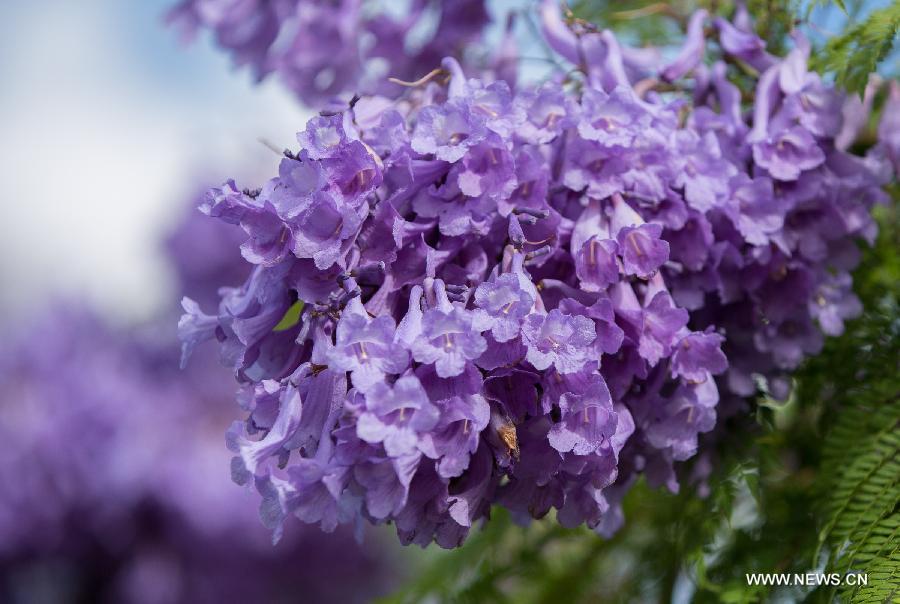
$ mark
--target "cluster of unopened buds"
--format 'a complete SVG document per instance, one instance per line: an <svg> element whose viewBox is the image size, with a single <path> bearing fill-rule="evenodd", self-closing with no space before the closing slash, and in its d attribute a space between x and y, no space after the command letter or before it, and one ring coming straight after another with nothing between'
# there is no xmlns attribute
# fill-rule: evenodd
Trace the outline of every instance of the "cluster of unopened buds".
<svg viewBox="0 0 900 604"><path fill-rule="evenodd" d="M456 547L495 504L523 523L554 510L563 526L585 524L606 535L623 523L619 501L638 475L677 490L675 463L695 455L698 435L714 428L721 401L741 401L763 389L779 399L788 395L789 372L860 309L848 276L858 257L855 240L876 235L869 209L886 196L881 188L892 172L877 150L864 158L846 152L862 122L863 103L832 88L806 69L809 47L801 37L786 58L770 56L740 10L733 23L696 12L681 52L661 68L647 50L628 49L612 35L566 18L552 1L541 5L544 36L560 58L574 63L580 76L564 75L542 85L512 88L502 80L467 79L455 59L393 97L364 96L322 112L298 135L299 151L286 154L275 177L257 191L242 191L232 181L208 193L202 211L246 230L243 256L256 267L242 288L223 289L218 311L210 316L188 299L180 328L186 350L215 337L241 385L240 404L249 416L229 431L234 479L261 492L263 519L278 534L288 515L330 530L344 522L394 523L402 541ZM745 107L725 57L759 75L752 107ZM709 67L704 62L710 22L722 54Z"/></svg>

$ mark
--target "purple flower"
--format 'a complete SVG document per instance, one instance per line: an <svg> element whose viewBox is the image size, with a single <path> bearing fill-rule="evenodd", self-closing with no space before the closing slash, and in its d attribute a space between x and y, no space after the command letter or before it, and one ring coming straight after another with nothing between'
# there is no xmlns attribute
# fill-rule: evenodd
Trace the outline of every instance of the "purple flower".
<svg viewBox="0 0 900 604"><path fill-rule="evenodd" d="M308 157L314 160L320 160L335 157L340 150L349 143L348 129L345 125L345 114L340 113L332 116L317 116L312 118L307 122L305 130L297 134L297 140L302 148L306 151Z"/></svg>
<svg viewBox="0 0 900 604"><path fill-rule="evenodd" d="M433 430L423 435L421 449L428 457L438 460L437 470L440 477L449 478L458 476L465 471L470 457L478 447L481 432L487 427L490 417L489 403L480 395L457 396L437 402L440 412L440 420Z"/></svg>
<svg viewBox="0 0 900 604"><path fill-rule="evenodd" d="M418 379L411 375L404 375L391 387L382 382L377 383L366 395L365 410L359 417L357 424L357 434L363 440L371 444L383 443L388 457L399 457L412 454L416 452L421 434L430 431L438 422L439 412L429 399Z"/></svg>
<svg viewBox="0 0 900 604"><path fill-rule="evenodd" d="M684 187L684 197L691 207L702 212L706 212L717 206L728 192L727 175L737 172L732 164L722 157L717 140L712 133L708 133L701 138L689 137L685 136L684 150L686 154L684 169L676 178L676 182Z"/></svg>
<svg viewBox="0 0 900 604"><path fill-rule="evenodd" d="M754 33L740 29L723 18L718 17L713 20L715 25L719 32L719 42L727 53L747 63L761 72L766 70L774 63L775 59L765 51L765 42Z"/></svg>
<svg viewBox="0 0 900 604"><path fill-rule="evenodd" d="M719 374L727 370L727 360L720 347L726 338L714 333L693 332L682 338L675 347L672 357L672 373L674 377L680 376L689 382L698 383L707 379L708 374Z"/></svg>
<svg viewBox="0 0 900 604"><path fill-rule="evenodd" d="M804 128L796 126L791 128L784 129L759 142L755 143L753 147L753 158L756 163L767 170L775 179L783 181L795 181L804 170L810 170L822 164L825 160L825 155L816 142L815 138Z"/></svg>
<svg viewBox="0 0 900 604"><path fill-rule="evenodd" d="M701 62L705 48L705 42L703 30L708 14L706 10L700 9L692 14L688 24L687 35L685 43L677 57L661 71L661 77L669 82L680 78L692 70Z"/></svg>
<svg viewBox="0 0 900 604"><path fill-rule="evenodd" d="M353 101L335 100L297 136L301 146L258 193L227 184L207 197L206 211L247 231L244 255L257 265L243 287L223 289L216 317L189 303L181 332L187 349L214 337L240 383L246 422L240 437L274 531L291 514L327 528L347 522L395 523L402 542L456 547L496 503L523 522L553 510L566 527L584 523L605 535L622 524L621 498L642 474L650 484L679 489L680 462L698 451L698 435L711 430L719 414L744 406L763 383L771 396L787 396L791 370L858 311L848 275L860 258L853 240L875 236L870 209L885 198L890 132L863 158L847 143L860 117L844 128L842 93L807 70L808 46L801 38L785 59L769 55L740 6L733 24L715 20L720 45L705 44L705 11L690 16L687 40L661 78L689 80L682 91L656 91L662 48L631 49L613 34L564 18L556 2L540 4L548 45L585 76L574 91L565 85L566 72L555 72L542 87L499 81L513 57L504 50L495 70L466 70L454 59L406 48L404 32L432 17L438 31L427 45L457 56L479 27L466 23L466 10L484 8L476 1L442 5L439 19L422 2L401 19L346 6L345 21L322 28L332 39L297 58L297 78L321 74L322 50L348 66L337 88L359 76L359 62L377 56L419 83L370 87L363 76ZM349 34L361 22L372 35L360 56ZM301 400L301 416L276 431L282 409ZM736 68L722 53L760 70L734 83ZM751 116L740 96L748 83L756 90ZM247 480L247 468L237 467L236 478ZM312 83L320 93L330 81ZM276 60L279 73L292 70Z"/></svg>
<svg viewBox="0 0 900 604"><path fill-rule="evenodd" d="M465 195L471 197L482 197L506 199L516 187L515 167L512 157L503 142L495 136L491 136L483 142L470 148L458 166L459 170L456 175L458 185L461 192Z"/></svg>
<svg viewBox="0 0 900 604"><path fill-rule="evenodd" d="M362 392L366 392L378 384L382 383L386 374L401 374L409 365L409 353L399 344L394 342L395 334L395 324L393 318L389 316L370 318L358 300L354 299L344 312L337 326L336 341L335 347L328 352L328 361L332 367L341 371L349 371L354 386Z"/></svg>
<svg viewBox="0 0 900 604"><path fill-rule="evenodd" d="M475 291L475 301L478 307L474 313L474 325L480 331L490 330L496 342L506 342L518 336L522 320L529 312L534 302L532 295L527 291L523 290L518 277L510 273L499 276L496 280L483 282Z"/></svg>
<svg viewBox="0 0 900 604"><path fill-rule="evenodd" d="M602 377L594 380L583 394L564 393L558 402L562 413L562 419L551 428L548 435L549 444L560 453L572 452L576 455L586 455L597 452L600 448L616 432L617 416L613 410L611 396Z"/></svg>
<svg viewBox="0 0 900 604"><path fill-rule="evenodd" d="M530 143L538 145L550 142L575 123L573 116L576 110L573 100L566 95L560 88L549 83L537 89L526 89L516 97L516 103L525 115L525 120L516 132L517 136Z"/></svg>
<svg viewBox="0 0 900 604"><path fill-rule="evenodd" d="M384 519L399 513L407 503L411 482L420 459L420 455L412 455L407 457L397 458L368 460L355 466L354 471L354 477L366 491L365 496L366 507L369 514L376 519Z"/></svg>
<svg viewBox="0 0 900 604"><path fill-rule="evenodd" d="M804 86L798 93L785 98L784 116L793 119L814 136L835 139L839 134L842 126L844 98L836 90L826 87L817 81Z"/></svg>
<svg viewBox="0 0 900 604"><path fill-rule="evenodd" d="M835 336L841 335L844 330L844 320L857 317L862 311L862 306L859 300L852 292L852 277L845 273L838 273L837 275L824 278L813 295L809 305L810 315L816 318L823 332L828 335Z"/></svg>
<svg viewBox="0 0 900 604"><path fill-rule="evenodd" d="M219 325L217 317L204 314L195 301L185 297L181 302L185 313L178 322L178 335L182 344L181 361L181 366L185 367L189 358L197 345L212 339Z"/></svg>
<svg viewBox="0 0 900 604"><path fill-rule="evenodd" d="M473 313L458 307L453 307L449 310L431 309L425 312L422 321L422 332L412 344L411 350L415 360L421 363L434 364L438 375L445 378L460 375L464 370L467 362L475 359L483 353L487 346L485 340L473 324Z"/></svg>
<svg viewBox="0 0 900 604"><path fill-rule="evenodd" d="M527 347L526 359L537 369L543 370L553 366L562 374L578 372L590 359L590 346L596 338L595 325L587 318L580 315L567 315L554 309L546 315L532 314L526 317L522 327L523 340Z"/></svg>
<svg viewBox="0 0 900 604"><path fill-rule="evenodd" d="M777 325L767 325L754 335L756 347L762 352L771 354L776 366L782 369L790 370L796 368L801 362L805 356L818 353L823 345L823 337L808 318L801 319L789 319Z"/></svg>
<svg viewBox="0 0 900 604"><path fill-rule="evenodd" d="M461 159L471 147L481 142L487 135L487 131L482 120L473 116L470 107L462 101L452 101L441 107L426 107L422 112L411 138L411 144L414 151L421 154L433 154L437 159L449 162L455 162Z"/></svg>
<svg viewBox="0 0 900 604"><path fill-rule="evenodd" d="M340 199L327 192L322 191L315 194L303 211L289 223L294 240L293 251L298 258L313 258L318 269L326 269L339 260L344 242L354 236L360 229L365 214L347 205Z"/></svg>
<svg viewBox="0 0 900 604"><path fill-rule="evenodd" d="M641 314L642 320L642 330L640 334L640 353L651 365L655 365L663 356L669 356L678 333L686 324L688 320L688 314L685 310L675 306L670 295L664 292L659 292L653 298Z"/></svg>
<svg viewBox="0 0 900 604"><path fill-rule="evenodd" d="M895 175L900 174L900 84L892 80L889 85L889 92L882 111L882 116L878 128L878 134L879 146L893 165Z"/></svg>
<svg viewBox="0 0 900 604"><path fill-rule="evenodd" d="M698 445L698 434L712 430L716 419L715 407L719 399L714 380L707 380L698 384L680 385L672 396L665 402L661 401L662 405L646 429L647 438L657 449L664 450L668 449L671 456L677 460L688 459L696 453Z"/></svg>
<svg viewBox="0 0 900 604"><path fill-rule="evenodd" d="M670 252L671 260L680 263L690 271L702 272L711 254L711 247L715 241L712 226L703 214L691 213L680 229L667 230L664 235L670 246Z"/></svg>
<svg viewBox="0 0 900 604"><path fill-rule="evenodd" d="M605 147L626 147L632 143L642 130L650 125L650 117L639 104L632 90L624 87L617 87L612 93L608 94L600 90L590 89L586 90L582 100L581 114L578 124L578 133L585 140L596 141Z"/></svg>
<svg viewBox="0 0 900 604"><path fill-rule="evenodd" d="M437 7L416 4L403 14L375 6L361 7L358 1L346 0L324 3L308 0L287 0L276 2L256 0L182 0L167 14L167 20L182 29L184 38L191 40L200 29L212 31L217 46L229 54L237 66L250 65L256 79L261 80L271 74L277 74L284 85L307 105L317 105L349 92L398 94L399 85L387 81L387 76L414 81L423 75L422 66L438 65L444 56L461 54L462 49L477 46L490 17L483 0L467 0L463 2L443 2ZM417 44L404 43L413 33Z"/></svg>
<svg viewBox="0 0 900 604"><path fill-rule="evenodd" d="M772 180L762 177L752 179L741 173L730 181L731 193L726 211L735 226L749 243L755 245L766 245L772 235L781 230L784 219L784 211L774 193Z"/></svg>
<svg viewBox="0 0 900 604"><path fill-rule="evenodd" d="M247 439L245 425L239 422L232 425L227 438L230 450L238 454L232 461L232 472L236 482L244 483L258 473L262 465L267 459L280 456L299 425L301 410L300 398L295 388L289 387L280 392L278 415L264 437L258 440ZM269 394L279 392L280 385L276 382L271 381L263 384Z"/></svg>
<svg viewBox="0 0 900 604"><path fill-rule="evenodd" d="M662 227L657 224L644 224L636 227L624 227L616 234L625 274L638 276L643 279L647 279L653 276L662 264L669 258L669 244L660 238L662 233Z"/></svg>
<svg viewBox="0 0 900 604"><path fill-rule="evenodd" d="M608 239L601 239L593 236L584 242L575 258L575 268L582 289L593 292L602 291L608 286L618 281L620 277L617 258L618 246L615 241Z"/></svg>
<svg viewBox="0 0 900 604"><path fill-rule="evenodd" d="M230 224L240 225L250 238L241 247L242 256L252 263L270 266L280 262L290 250L291 242L288 230L275 213L260 200L238 191L234 181L229 180L220 188L213 188L209 190L200 206L201 211L211 217L218 218Z"/></svg>

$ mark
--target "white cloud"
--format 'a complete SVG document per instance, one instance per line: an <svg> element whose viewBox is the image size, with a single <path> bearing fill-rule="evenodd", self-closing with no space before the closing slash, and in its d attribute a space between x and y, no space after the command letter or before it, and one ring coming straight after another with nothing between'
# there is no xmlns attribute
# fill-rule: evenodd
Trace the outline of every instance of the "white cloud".
<svg viewBox="0 0 900 604"><path fill-rule="evenodd" d="M261 136L282 146L292 144L294 132L302 127L306 113L273 83L255 89L244 75L229 73L226 60L202 44L176 54L170 71L182 77L167 78L167 66L148 69L154 58L139 53L171 53L176 37L157 22L126 22L136 17L114 0L76 3L64 1L30 3L16 10L16 28L9 28L0 73L5 88L0 105L3 230L0 239L0 272L5 280L0 292L0 306L8 315L27 311L48 296L60 293L88 296L110 314L123 318L146 315L172 302L165 265L158 253L158 238L195 191L198 177L215 181L231 176L250 178L271 169L274 156L256 141ZM128 33L156 27L160 32L140 39ZM203 77L183 77L185 70Z"/></svg>

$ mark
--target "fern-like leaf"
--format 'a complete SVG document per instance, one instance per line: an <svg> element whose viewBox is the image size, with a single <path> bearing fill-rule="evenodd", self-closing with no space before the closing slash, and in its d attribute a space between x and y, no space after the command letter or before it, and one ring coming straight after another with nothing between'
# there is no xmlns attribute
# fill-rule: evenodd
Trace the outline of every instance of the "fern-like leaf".
<svg viewBox="0 0 900 604"><path fill-rule="evenodd" d="M850 27L841 35L830 39L823 50L817 57L817 67L822 71L834 73L838 84L852 92L862 93L867 83L869 75L877 69L879 63L889 54L893 47L900 29L900 1L895 1L890 6L873 12L863 21Z"/></svg>
<svg viewBox="0 0 900 604"><path fill-rule="evenodd" d="M859 347L855 365L859 371L857 383L836 395L832 412L836 417L823 446L820 489L824 503L821 510L826 521L820 535L819 548L829 550L828 571L840 573L858 572L868 575L867 585L845 585L841 590L842 600L852 602L876 602L893 601L900 593L900 376L900 342L896 303L886 306L859 331L867 345ZM837 350L835 357L848 352Z"/></svg>

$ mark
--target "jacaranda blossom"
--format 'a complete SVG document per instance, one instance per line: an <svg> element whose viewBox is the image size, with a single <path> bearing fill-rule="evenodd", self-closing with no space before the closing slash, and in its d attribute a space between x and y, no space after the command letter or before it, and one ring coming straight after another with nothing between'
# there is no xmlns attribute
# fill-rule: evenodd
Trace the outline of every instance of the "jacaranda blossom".
<svg viewBox="0 0 900 604"><path fill-rule="evenodd" d="M709 32L705 11L692 16L685 46L669 65L643 60L608 31L598 31L564 16L552 0L541 3L543 31L550 47L581 74L573 81L560 72L542 86L521 86L491 77L468 79L455 58L444 59L434 77L395 96L366 95L316 116L298 136L299 150L286 152L276 176L258 190L240 192L232 181L210 191L200 209L246 231L244 257L255 266L243 286L223 289L217 309L186 300L181 329L186 351L205 339L215 339L240 384L246 417L229 431L234 477L260 492L265 521L277 537L289 515L332 531L339 523L393 523L402 542L456 547L493 505L503 505L519 521L545 516L552 508L564 526L584 524L607 536L622 523L620 500L640 473L652 484L679 489L675 464L696 454L699 436L715 428L720 401L743 401L761 388L784 398L790 372L859 310L850 286L857 239L871 240L876 230L869 210L885 198L889 145L862 158L834 145L845 126L831 108L851 101L806 68L809 50L801 37L787 58L773 57L745 26L715 20ZM743 105L728 54L761 69L753 105ZM676 88L689 77L693 85L672 95L655 92L657 83ZM718 35L718 45L707 47L706 35Z"/></svg>

